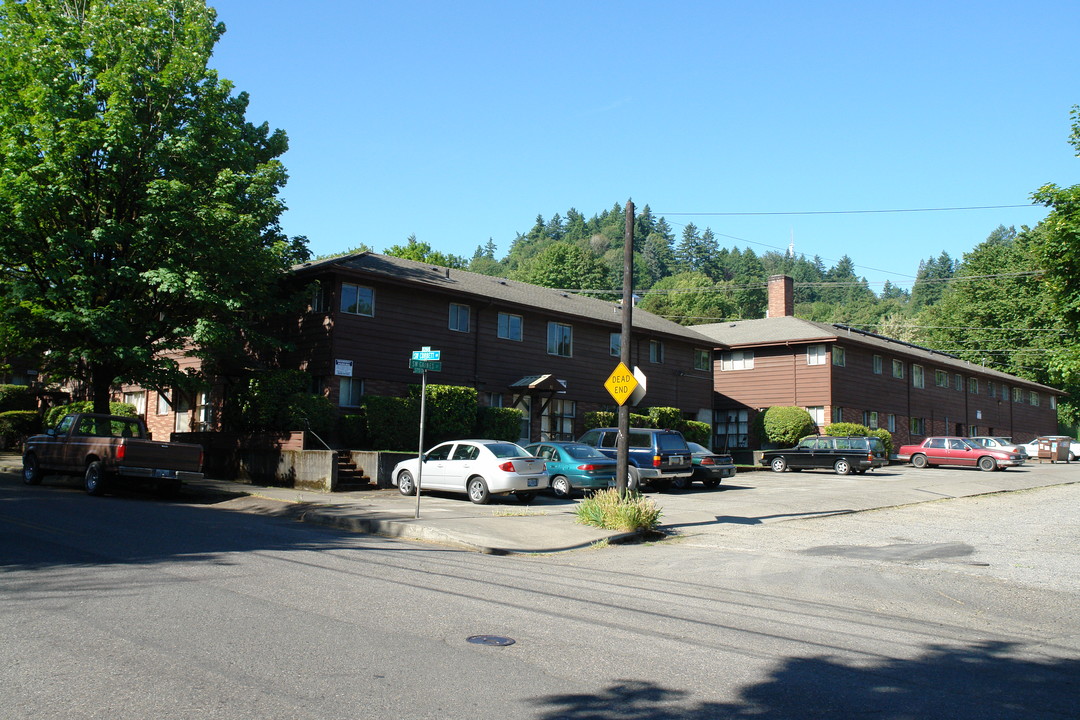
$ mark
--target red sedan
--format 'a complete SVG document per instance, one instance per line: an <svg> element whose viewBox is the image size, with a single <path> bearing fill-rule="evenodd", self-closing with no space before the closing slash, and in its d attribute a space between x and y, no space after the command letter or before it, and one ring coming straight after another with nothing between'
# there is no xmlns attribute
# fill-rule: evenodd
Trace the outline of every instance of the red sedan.
<svg viewBox="0 0 1080 720"><path fill-rule="evenodd" d="M917 468L941 465L976 466L985 471L1002 470L1011 467L1023 465L1024 459L1020 454L986 447L965 437L927 437L922 443L900 446L896 457L902 462L910 462Z"/></svg>

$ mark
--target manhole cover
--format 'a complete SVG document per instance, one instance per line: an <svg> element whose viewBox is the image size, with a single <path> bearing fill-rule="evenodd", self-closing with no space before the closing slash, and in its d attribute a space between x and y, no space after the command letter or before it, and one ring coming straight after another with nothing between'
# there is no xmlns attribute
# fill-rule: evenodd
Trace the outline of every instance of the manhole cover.
<svg viewBox="0 0 1080 720"><path fill-rule="evenodd" d="M467 642L475 644L494 646L508 646L514 644L515 640L507 637L491 635L475 635L467 638Z"/></svg>

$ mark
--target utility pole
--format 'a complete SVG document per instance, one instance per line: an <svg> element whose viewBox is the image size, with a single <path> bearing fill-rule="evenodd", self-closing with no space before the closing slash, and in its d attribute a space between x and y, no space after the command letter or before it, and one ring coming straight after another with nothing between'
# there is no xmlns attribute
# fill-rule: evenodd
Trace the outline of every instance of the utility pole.
<svg viewBox="0 0 1080 720"><path fill-rule="evenodd" d="M624 252L624 262L622 296L622 318L620 340L620 361L628 368L632 368L631 359L631 344L633 297L633 256L634 222L635 215L633 202L628 200L625 211ZM628 454L630 406L624 402L618 407L618 419L616 485L617 491L621 497L627 495L629 465Z"/></svg>

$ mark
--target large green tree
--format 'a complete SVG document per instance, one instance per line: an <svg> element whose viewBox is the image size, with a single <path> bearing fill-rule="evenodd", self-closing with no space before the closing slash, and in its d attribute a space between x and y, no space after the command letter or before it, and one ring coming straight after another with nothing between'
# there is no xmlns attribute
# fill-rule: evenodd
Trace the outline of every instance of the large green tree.
<svg viewBox="0 0 1080 720"><path fill-rule="evenodd" d="M243 351L270 338L258 331L263 314L282 305L285 271L309 255L303 238L286 238L277 222L284 206L278 194L287 177L279 158L288 148L285 133L245 120L248 97L207 67L214 47L225 29L202 0L27 0L0 4L0 306L3 322L17 325L47 350L45 369L55 376L77 378L91 385L96 408L106 408L109 386L120 379L162 388L183 379L170 355L186 350L208 359L243 358Z"/></svg>

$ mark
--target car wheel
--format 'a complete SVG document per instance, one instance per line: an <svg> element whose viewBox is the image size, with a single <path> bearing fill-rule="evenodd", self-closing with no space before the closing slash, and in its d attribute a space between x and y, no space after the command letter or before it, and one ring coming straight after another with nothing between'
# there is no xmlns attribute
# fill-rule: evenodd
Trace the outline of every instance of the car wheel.
<svg viewBox="0 0 1080 720"><path fill-rule="evenodd" d="M706 488L713 489L717 487L721 484L721 480L712 479L704 480L703 483Z"/></svg>
<svg viewBox="0 0 1080 720"><path fill-rule="evenodd" d="M23 471L22 475L24 483L30 485L36 485L41 483L43 475L39 462L34 453L27 453L23 458Z"/></svg>
<svg viewBox="0 0 1080 720"><path fill-rule="evenodd" d="M910 461L913 466L920 469L927 467L928 463L926 456L921 454L917 454L912 456Z"/></svg>
<svg viewBox="0 0 1080 720"><path fill-rule="evenodd" d="M983 471L993 471L997 469L997 464L995 458L988 456L981 457L978 462L978 467Z"/></svg>
<svg viewBox="0 0 1080 720"><path fill-rule="evenodd" d="M480 477L473 477L468 480L467 487L468 496L471 501L476 504L487 504L490 499L490 494L488 488L484 479Z"/></svg>
<svg viewBox="0 0 1080 720"><path fill-rule="evenodd" d="M572 486L569 480L564 476L558 475L552 478L550 486L555 496L561 498L570 498L572 491Z"/></svg>
<svg viewBox="0 0 1080 720"><path fill-rule="evenodd" d="M1071 462L1075 462L1077 459L1077 455L1074 453L1070 451L1068 456L1068 460Z"/></svg>
<svg viewBox="0 0 1080 720"><path fill-rule="evenodd" d="M686 490L690 488L692 484L692 477L680 477L672 480L672 484L675 489L680 490Z"/></svg>
<svg viewBox="0 0 1080 720"><path fill-rule="evenodd" d="M84 477L84 488L88 495L97 496L103 495L105 491L106 481L105 472L100 461L95 461L88 464Z"/></svg>
<svg viewBox="0 0 1080 720"><path fill-rule="evenodd" d="M783 472L787 467L786 460L782 457L776 457L771 461L770 465L773 472Z"/></svg>
<svg viewBox="0 0 1080 720"><path fill-rule="evenodd" d="M627 472L627 490L633 492L640 492L641 488L640 478L636 468L630 467Z"/></svg>
<svg viewBox="0 0 1080 720"><path fill-rule="evenodd" d="M834 464L834 470L837 475L848 475L851 471L851 467L849 462L845 459L838 459Z"/></svg>
<svg viewBox="0 0 1080 720"><path fill-rule="evenodd" d="M398 477L398 489L401 494L407 496L415 495L416 491L416 485L413 477L409 471L402 471Z"/></svg>
<svg viewBox="0 0 1080 720"><path fill-rule="evenodd" d="M536 497L538 493L535 491L519 491L514 493L518 501L524 504L528 504L532 502Z"/></svg>

